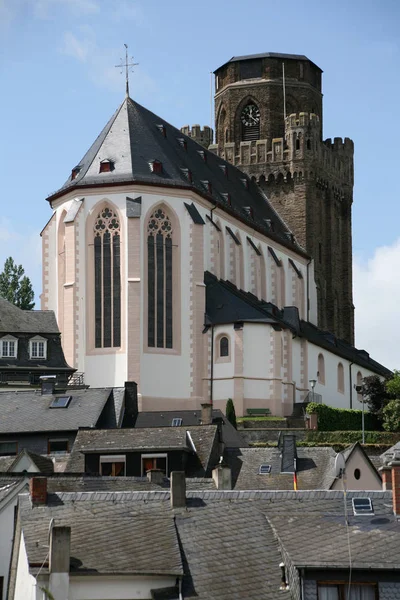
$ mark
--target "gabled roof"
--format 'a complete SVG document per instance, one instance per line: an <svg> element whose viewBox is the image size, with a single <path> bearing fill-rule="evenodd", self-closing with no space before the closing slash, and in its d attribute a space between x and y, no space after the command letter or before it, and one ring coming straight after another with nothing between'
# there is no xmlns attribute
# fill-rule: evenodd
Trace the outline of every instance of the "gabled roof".
<svg viewBox="0 0 400 600"><path fill-rule="evenodd" d="M57 394L65 396L70 395L71 399L67 408L50 408L54 396L48 395L42 395L39 390L35 391L8 391L0 392L0 434L32 433L54 431L76 431L81 427L95 427L108 399L112 400L113 388L89 388L87 389L72 389L63 394Z"/></svg>
<svg viewBox="0 0 400 600"><path fill-rule="evenodd" d="M292 330L295 335L306 338L308 341L341 357L347 359L380 375L385 376L391 374L390 370L371 358L364 350L360 350L344 341L308 322L299 318L297 307L286 307L280 309L271 303L260 300L252 294L239 289L229 281L219 280L211 273L207 271L204 276L204 281L206 285L206 325L230 324L247 322L268 324L273 326Z"/></svg>
<svg viewBox="0 0 400 600"><path fill-rule="evenodd" d="M121 105L76 167L78 171L75 178L69 177L62 187L48 198L49 202L69 191L99 186L132 183L192 190L242 221L247 223L264 234L297 252L306 255L304 251L292 241L290 231L270 204L259 186L240 170L206 149L161 118L129 98L125 98ZM99 173L99 165L105 158L113 162L113 171ZM162 170L152 170L150 163L155 160L161 162ZM275 232L271 231L265 220L273 220ZM223 195L228 194L231 200L231 206Z"/></svg>
<svg viewBox="0 0 400 600"><path fill-rule="evenodd" d="M9 472L14 472L18 466L18 464L21 460L23 456L28 457L33 465L37 468L40 473L54 473L54 466L53 461L49 458L29 451L24 448L18 455L12 463L8 469Z"/></svg>
<svg viewBox="0 0 400 600"><path fill-rule="evenodd" d="M218 72L223 67L230 63L251 60L266 58L275 58L285 60L292 60L305 61L309 62L318 68L322 73L322 71L314 62L309 59L304 55L300 55L292 54L281 53L267 52L268 53L252 54L253 55L234 56L228 61L223 64L214 71L214 74Z"/></svg>
<svg viewBox="0 0 400 600"><path fill-rule="evenodd" d="M54 334L60 334L55 315L53 311L27 310L23 310L17 307L0 296L0 334L11 333Z"/></svg>

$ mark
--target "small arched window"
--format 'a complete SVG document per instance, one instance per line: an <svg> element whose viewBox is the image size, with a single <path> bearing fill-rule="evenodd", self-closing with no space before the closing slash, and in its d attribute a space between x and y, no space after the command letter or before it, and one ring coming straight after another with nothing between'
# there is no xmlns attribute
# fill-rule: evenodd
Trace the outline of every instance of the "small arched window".
<svg viewBox="0 0 400 600"><path fill-rule="evenodd" d="M344 393L344 371L343 364L339 362L337 372L337 384L338 392L343 393Z"/></svg>
<svg viewBox="0 0 400 600"><path fill-rule="evenodd" d="M318 383L325 385L325 363L323 354L320 353L318 356Z"/></svg>
<svg viewBox="0 0 400 600"><path fill-rule="evenodd" d="M300 150L300 140L301 139L297 138L295 144L295 148L296 150Z"/></svg>
<svg viewBox="0 0 400 600"><path fill-rule="evenodd" d="M225 336L224 336L220 338L219 346L220 352L219 350L220 357L225 357L229 356L229 339Z"/></svg>

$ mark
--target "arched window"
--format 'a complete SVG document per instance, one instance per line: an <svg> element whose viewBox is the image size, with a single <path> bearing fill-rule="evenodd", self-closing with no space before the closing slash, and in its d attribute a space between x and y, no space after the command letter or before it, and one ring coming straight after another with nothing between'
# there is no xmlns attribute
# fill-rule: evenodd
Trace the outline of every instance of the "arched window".
<svg viewBox="0 0 400 600"><path fill-rule="evenodd" d="M119 347L121 343L121 285L120 262L120 223L117 214L106 205L99 213L94 225L94 233L95 313L95 347Z"/></svg>
<svg viewBox="0 0 400 600"><path fill-rule="evenodd" d="M344 393L344 371L343 364L339 362L338 366L337 375L337 382L338 392L343 393Z"/></svg>
<svg viewBox="0 0 400 600"><path fill-rule="evenodd" d="M148 347L173 348L173 265L172 261L173 253L173 229L171 220L164 207L159 207L150 216L147 228L148 270Z"/></svg>
<svg viewBox="0 0 400 600"><path fill-rule="evenodd" d="M219 220L217 220L211 230L211 269L218 279L224 279L225 272L224 265L224 237L222 232L222 228Z"/></svg>
<svg viewBox="0 0 400 600"><path fill-rule="evenodd" d="M224 336L220 338L220 342L219 343L220 349L219 353L220 357L225 357L229 356L229 341L227 337L225 336Z"/></svg>
<svg viewBox="0 0 400 600"><path fill-rule="evenodd" d="M325 385L325 365L324 356L320 353L318 356L318 383Z"/></svg>

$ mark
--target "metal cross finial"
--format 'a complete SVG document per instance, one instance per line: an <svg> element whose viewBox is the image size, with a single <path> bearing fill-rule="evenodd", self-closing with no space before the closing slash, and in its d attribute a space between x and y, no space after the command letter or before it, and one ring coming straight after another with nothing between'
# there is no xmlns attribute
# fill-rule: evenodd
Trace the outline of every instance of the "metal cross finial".
<svg viewBox="0 0 400 600"><path fill-rule="evenodd" d="M140 63L129 63L128 60L128 48L127 44L124 44L125 48L125 63L123 63L123 59L121 57L121 63L122 64L114 66L117 68L121 68L121 75L123 72L123 67L125 67L126 77L126 96L129 97L129 68L133 68L133 67L138 65ZM133 57L131 57L132 62L133 61Z"/></svg>

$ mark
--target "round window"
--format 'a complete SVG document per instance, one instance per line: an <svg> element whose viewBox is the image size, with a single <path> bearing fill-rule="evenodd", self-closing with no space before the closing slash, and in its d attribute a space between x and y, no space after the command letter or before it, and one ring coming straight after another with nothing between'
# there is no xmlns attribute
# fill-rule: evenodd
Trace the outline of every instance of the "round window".
<svg viewBox="0 0 400 600"><path fill-rule="evenodd" d="M359 480L361 475L360 469L356 468L354 471L354 478L357 480Z"/></svg>

